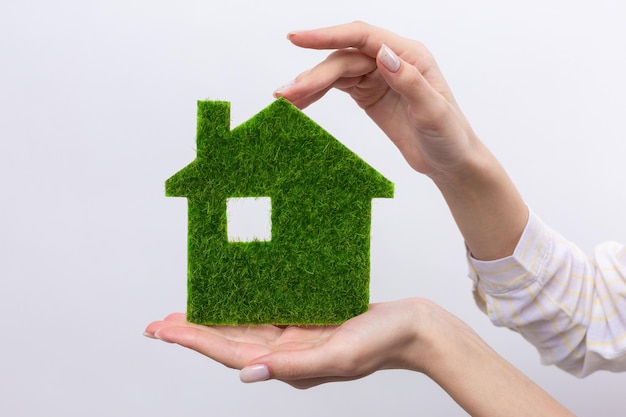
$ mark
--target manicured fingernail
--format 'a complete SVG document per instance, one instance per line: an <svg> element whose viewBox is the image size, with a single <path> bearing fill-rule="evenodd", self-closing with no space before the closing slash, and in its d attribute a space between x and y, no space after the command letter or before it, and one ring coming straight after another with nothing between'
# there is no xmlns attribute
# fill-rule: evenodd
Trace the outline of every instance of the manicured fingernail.
<svg viewBox="0 0 626 417"><path fill-rule="evenodd" d="M296 83L296 80L293 80L275 90L273 94L275 98L276 97L279 97L283 95L288 89Z"/></svg>
<svg viewBox="0 0 626 417"><path fill-rule="evenodd" d="M147 332L145 332L142 334L146 337L153 339L157 339L154 335Z"/></svg>
<svg viewBox="0 0 626 417"><path fill-rule="evenodd" d="M259 365L255 365L243 368L240 372L240 381L247 383L251 383L263 381L268 380L270 376L269 370L266 365L261 364Z"/></svg>
<svg viewBox="0 0 626 417"><path fill-rule="evenodd" d="M161 329L158 329L160 330L155 331L153 335L155 339L163 341L167 343L173 343L173 342L163 339L159 334Z"/></svg>
<svg viewBox="0 0 626 417"><path fill-rule="evenodd" d="M383 44L380 49L378 53L378 58L386 68L390 71L395 73L399 70L401 63L399 58L387 45Z"/></svg>

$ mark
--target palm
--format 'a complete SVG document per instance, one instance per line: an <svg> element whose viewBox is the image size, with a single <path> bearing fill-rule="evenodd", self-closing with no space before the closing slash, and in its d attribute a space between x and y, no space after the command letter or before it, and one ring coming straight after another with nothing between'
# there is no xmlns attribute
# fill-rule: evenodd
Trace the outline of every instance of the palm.
<svg viewBox="0 0 626 417"><path fill-rule="evenodd" d="M194 350L231 368L240 369L260 359L280 356L285 360L301 364L293 368L307 367L305 378L287 377L282 379L295 386L301 388L317 385L326 382L359 378L382 368L400 366L394 361L393 348L406 333L399 326L404 321L396 319L408 311L407 306L400 302L373 304L367 312L350 320L339 326L278 327L269 325L251 326L204 326L187 322L184 314L180 313L170 315L163 321L152 323L146 331L149 335L158 330L158 337L166 341L178 344ZM380 360L386 356L385 363ZM384 351L388 356L379 354Z"/></svg>
<svg viewBox="0 0 626 417"><path fill-rule="evenodd" d="M325 340L336 330L337 326L293 327L283 328L269 325L249 326L205 326L187 322L185 314L181 313L175 313L168 316L164 321L150 324L159 329L159 337L195 350L220 362L229 367L239 369L254 359L268 354L275 351L286 350L299 350L308 348Z"/></svg>

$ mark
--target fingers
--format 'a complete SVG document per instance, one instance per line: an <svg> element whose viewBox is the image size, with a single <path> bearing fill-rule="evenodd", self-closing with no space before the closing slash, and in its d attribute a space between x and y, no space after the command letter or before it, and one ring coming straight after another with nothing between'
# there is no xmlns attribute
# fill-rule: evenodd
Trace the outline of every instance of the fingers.
<svg viewBox="0 0 626 417"><path fill-rule="evenodd" d="M169 315L163 320L150 323L144 331L144 335L150 338L161 340L168 343L174 343L193 350L221 363L228 367L240 369L253 359L268 353L272 344L283 331L274 326L206 326L187 322L185 313L174 313Z"/></svg>
<svg viewBox="0 0 626 417"><path fill-rule="evenodd" d="M193 350L227 366L231 368L240 369L255 358L265 355L270 351L272 326L246 327L214 327L198 325L185 322L167 320L150 324L144 333L150 337L170 343L174 343Z"/></svg>
<svg viewBox="0 0 626 417"><path fill-rule="evenodd" d="M377 67L375 57L383 41L400 50L409 50L413 42L393 33L362 22L355 22L349 24L320 29L290 33L288 37L294 44L301 47L319 49L336 49L325 60L312 69L298 76L294 81L274 92L275 97L284 97L298 107L302 109L323 97L332 87L349 92L361 107L366 108L378 100L387 89L386 85L378 84L372 89L368 88L366 100L360 100L354 95L359 93L363 80L374 74Z"/></svg>
<svg viewBox="0 0 626 417"><path fill-rule="evenodd" d="M332 88L346 89L354 86L361 82L364 76L376 70L376 61L370 57L354 49L343 49L332 52L326 59L316 66L298 76L294 81L274 92L274 97L284 97L298 107L303 108L318 100Z"/></svg>
<svg viewBox="0 0 626 417"><path fill-rule="evenodd" d="M186 322L186 317L185 313L171 313L163 320L153 322L149 324L146 328L144 332L144 336L151 338L155 338L156 340L155 334L160 328L169 324L174 323L181 323Z"/></svg>
<svg viewBox="0 0 626 417"><path fill-rule="evenodd" d="M275 379L291 383L298 381L315 380L322 380L329 376L340 376L339 371L336 365L337 357L326 350L314 348L295 350L276 351L265 356L254 359L254 363L246 365L240 372L240 379L244 382L256 382L270 379Z"/></svg>
<svg viewBox="0 0 626 417"><path fill-rule="evenodd" d="M292 32L288 35L288 39L294 44L301 47L313 49L333 49L354 48L371 57L375 57L383 41L394 48L399 49L403 47L410 41L392 32L373 26L363 22L354 22L320 29Z"/></svg>
<svg viewBox="0 0 626 417"><path fill-rule="evenodd" d="M434 111L421 113L425 121L447 109L441 97L453 104L453 97L430 52L420 43L363 22L356 22L348 24L319 29L291 33L288 38L297 46L319 49L336 49L325 60L312 69L303 73L293 81L275 92L275 97L284 97L301 109L318 100L332 88L337 88L349 93L359 106L366 109L374 105L385 96L390 87L402 96L407 97L413 106L429 105L428 110ZM400 61L407 64L400 68ZM434 98L441 101L429 102ZM378 73L383 72L383 77Z"/></svg>
<svg viewBox="0 0 626 417"><path fill-rule="evenodd" d="M171 313L162 320L156 321L149 324L144 331L144 335L148 337L154 338L158 338L157 333L162 329L168 327L174 326L178 326L193 327L201 329L206 328L206 326L204 326L188 322L187 322L185 313Z"/></svg>
<svg viewBox="0 0 626 417"><path fill-rule="evenodd" d="M271 374L267 365L265 364L258 364L244 367L240 373L240 380L245 383L254 383L268 380L273 378L279 380L299 389L306 389L329 382L337 382L354 380L365 376L367 375L360 375L349 377L325 376L327 377L302 377L294 379L288 379Z"/></svg>
<svg viewBox="0 0 626 417"><path fill-rule="evenodd" d="M250 359L267 352L257 345L249 345L245 351L241 349L238 342L234 342L218 334L211 333L202 329L186 326L170 326L160 329L156 336L161 340L179 345L193 350L221 363L227 367L239 369L247 363Z"/></svg>
<svg viewBox="0 0 626 417"><path fill-rule="evenodd" d="M284 97L288 99L293 105L300 109L303 109L307 107L322 98L328 91L332 89L332 85L320 91L316 92L312 94L307 94L297 95L292 91L284 93L276 93L273 95L277 98L280 97Z"/></svg>
<svg viewBox="0 0 626 417"><path fill-rule="evenodd" d="M164 319L165 321L178 322L186 322L186 314L184 313L171 313Z"/></svg>

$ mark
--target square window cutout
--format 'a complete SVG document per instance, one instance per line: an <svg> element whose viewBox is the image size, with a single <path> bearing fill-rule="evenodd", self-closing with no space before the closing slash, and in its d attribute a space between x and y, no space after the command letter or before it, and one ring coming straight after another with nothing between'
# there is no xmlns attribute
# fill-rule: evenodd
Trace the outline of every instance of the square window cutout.
<svg viewBox="0 0 626 417"><path fill-rule="evenodd" d="M227 233L229 242L240 242L271 241L271 201L270 197L247 197L243 198L227 198Z"/></svg>

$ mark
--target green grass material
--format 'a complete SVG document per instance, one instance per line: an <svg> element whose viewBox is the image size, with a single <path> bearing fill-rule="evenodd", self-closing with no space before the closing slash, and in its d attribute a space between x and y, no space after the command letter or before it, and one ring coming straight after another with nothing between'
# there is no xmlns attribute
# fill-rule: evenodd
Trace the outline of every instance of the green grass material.
<svg viewBox="0 0 626 417"><path fill-rule="evenodd" d="M371 198L393 198L393 184L287 101L280 98L246 122L230 131L230 106L228 102L198 101L197 158L166 181L166 195L188 198L188 294L187 317L189 321L202 324L277 324L282 325L337 324L368 310L369 296ZM229 242L227 238L226 199L232 197L271 197L271 241Z"/></svg>

